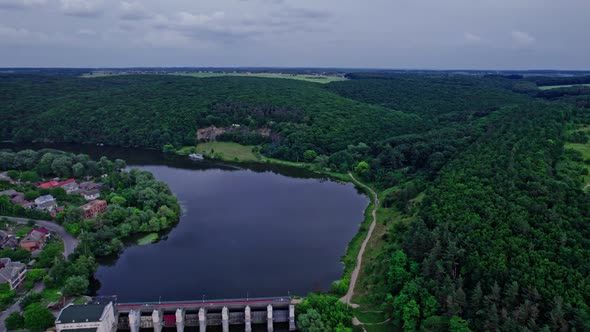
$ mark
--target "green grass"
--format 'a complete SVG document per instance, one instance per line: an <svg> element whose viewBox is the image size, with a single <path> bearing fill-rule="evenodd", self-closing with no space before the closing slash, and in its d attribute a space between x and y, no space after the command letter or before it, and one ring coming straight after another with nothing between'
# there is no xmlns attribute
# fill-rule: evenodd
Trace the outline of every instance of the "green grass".
<svg viewBox="0 0 590 332"><path fill-rule="evenodd" d="M590 143L575 143L567 142L563 145L565 149L571 149L580 152L582 155L583 160L590 160ZM570 133L573 132L580 131L590 135L590 127L583 127L569 131ZM590 174L588 175L584 175L584 186L590 183ZM590 172L590 166L584 162L579 163Z"/></svg>
<svg viewBox="0 0 590 332"><path fill-rule="evenodd" d="M60 290L58 289L46 289L41 292L42 298L45 303L56 302L60 300L62 296Z"/></svg>
<svg viewBox="0 0 590 332"><path fill-rule="evenodd" d="M545 86L539 86L538 88L541 90L547 90L561 88L576 87L581 86L585 86L590 87L590 84L573 84L571 85L563 85Z"/></svg>
<svg viewBox="0 0 590 332"><path fill-rule="evenodd" d="M196 152L204 155L213 158L231 161L260 161L261 157L255 153L253 151L254 146L247 146L231 142L209 142L205 143L199 143L196 148Z"/></svg>
<svg viewBox="0 0 590 332"><path fill-rule="evenodd" d="M320 75L306 74L293 74L271 73L254 73L250 74L244 73L172 73L172 75L189 76L198 78L221 77L230 76L253 77L271 78L300 80L309 82L322 83L324 84L334 82L343 81L347 79L337 76Z"/></svg>
<svg viewBox="0 0 590 332"><path fill-rule="evenodd" d="M175 154L182 155L188 155L194 153L195 153L196 149L194 146L184 146L175 152L177 153Z"/></svg>
<svg viewBox="0 0 590 332"><path fill-rule="evenodd" d="M158 240L159 236L158 233L150 233L141 238L137 240L137 244L140 245L144 245L153 243Z"/></svg>
<svg viewBox="0 0 590 332"><path fill-rule="evenodd" d="M16 236L20 238L24 237L27 233L28 234L32 229L33 228L25 225L20 224L16 226L14 231Z"/></svg>

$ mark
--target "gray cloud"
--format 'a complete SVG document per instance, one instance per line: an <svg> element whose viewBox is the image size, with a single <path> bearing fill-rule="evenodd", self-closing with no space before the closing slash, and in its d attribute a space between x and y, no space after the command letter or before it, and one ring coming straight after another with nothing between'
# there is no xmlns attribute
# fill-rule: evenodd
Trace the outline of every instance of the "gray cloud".
<svg viewBox="0 0 590 332"><path fill-rule="evenodd" d="M0 66L104 66L108 65L129 66L153 65L159 66L305 66L417 68L590 68L590 45L587 41L588 22L585 14L590 12L590 0L569 0L567 6L552 0L420 0L372 0L368 2L353 0L129 0L0 0ZM43 54L47 56L37 58L32 54Z"/></svg>
<svg viewBox="0 0 590 332"><path fill-rule="evenodd" d="M65 14L69 16L73 16L85 18L95 18L101 16L103 13L103 0L60 0L60 10Z"/></svg>
<svg viewBox="0 0 590 332"><path fill-rule="evenodd" d="M530 34L526 32L520 31L512 31L511 34L512 38L518 43L524 45L531 45L535 43L536 42L536 38Z"/></svg>
<svg viewBox="0 0 590 332"><path fill-rule="evenodd" d="M45 4L47 0L0 0L0 9L6 9L10 10L15 9L27 9L32 8L36 6Z"/></svg>
<svg viewBox="0 0 590 332"><path fill-rule="evenodd" d="M130 21L139 20L144 20L149 19L154 17L154 14L150 13L142 4L138 2L128 1L122 1L120 5L122 12L119 17L124 20L132 20Z"/></svg>

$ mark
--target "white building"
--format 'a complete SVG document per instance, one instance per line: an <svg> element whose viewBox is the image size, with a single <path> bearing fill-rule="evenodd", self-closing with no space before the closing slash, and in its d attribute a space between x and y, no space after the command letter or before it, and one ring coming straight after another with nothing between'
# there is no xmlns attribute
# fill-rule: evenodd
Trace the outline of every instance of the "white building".
<svg viewBox="0 0 590 332"><path fill-rule="evenodd" d="M55 322L56 326L56 332L85 332L89 331L104 332L112 332L116 331L117 325L113 303L109 302L110 303L95 304L77 305L71 304L63 308L60 312L58 317Z"/></svg>
<svg viewBox="0 0 590 332"><path fill-rule="evenodd" d="M18 262L13 262L8 258L0 258L0 283L8 283L11 290L18 288L26 278L26 265L22 263Z"/></svg>

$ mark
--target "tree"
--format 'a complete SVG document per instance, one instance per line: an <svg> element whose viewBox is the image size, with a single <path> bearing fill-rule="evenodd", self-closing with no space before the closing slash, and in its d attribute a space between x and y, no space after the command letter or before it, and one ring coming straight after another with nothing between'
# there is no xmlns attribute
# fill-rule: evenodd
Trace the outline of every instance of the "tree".
<svg viewBox="0 0 590 332"><path fill-rule="evenodd" d="M313 150L306 150L303 155L304 160L307 162L312 162L316 159L317 155L317 153Z"/></svg>
<svg viewBox="0 0 590 332"><path fill-rule="evenodd" d="M72 276L67 279L65 283L63 288L63 292L64 296L78 296L83 294L87 291L89 284L88 278L81 276Z"/></svg>
<svg viewBox="0 0 590 332"><path fill-rule="evenodd" d="M360 175L365 175L369 170L369 165L366 161L362 161L358 163L354 169L354 171Z"/></svg>
<svg viewBox="0 0 590 332"><path fill-rule="evenodd" d="M33 303L26 308L24 312L24 327L29 330L34 331L41 331L46 329L54 325L55 318L51 312L46 308L39 303Z"/></svg>
<svg viewBox="0 0 590 332"><path fill-rule="evenodd" d="M9 316L7 317L5 321L6 329L9 330L19 330L24 328L25 326L25 321L23 316L18 312L14 312Z"/></svg>
<svg viewBox="0 0 590 332"><path fill-rule="evenodd" d="M85 168L83 164L79 162L77 163L76 163L72 166L72 170L74 177L78 178L82 178L85 174Z"/></svg>
<svg viewBox="0 0 590 332"><path fill-rule="evenodd" d="M469 329L467 321L458 316L452 316L449 323L449 332L471 332L471 330Z"/></svg>
<svg viewBox="0 0 590 332"><path fill-rule="evenodd" d="M176 149L175 148L172 144L165 144L163 147L163 152L166 153L175 153Z"/></svg>
<svg viewBox="0 0 590 332"><path fill-rule="evenodd" d="M298 315L298 326L302 331L307 332L322 332L326 331L326 329L321 316L315 309L310 309L304 314Z"/></svg>

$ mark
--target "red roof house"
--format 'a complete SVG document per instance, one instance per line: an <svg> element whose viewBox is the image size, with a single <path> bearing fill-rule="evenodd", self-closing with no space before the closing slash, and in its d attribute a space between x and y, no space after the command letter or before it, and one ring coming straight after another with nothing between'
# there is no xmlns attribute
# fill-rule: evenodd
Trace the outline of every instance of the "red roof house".
<svg viewBox="0 0 590 332"><path fill-rule="evenodd" d="M48 182L42 183L37 187L44 189L49 189L58 187L59 183L58 181L53 180Z"/></svg>

